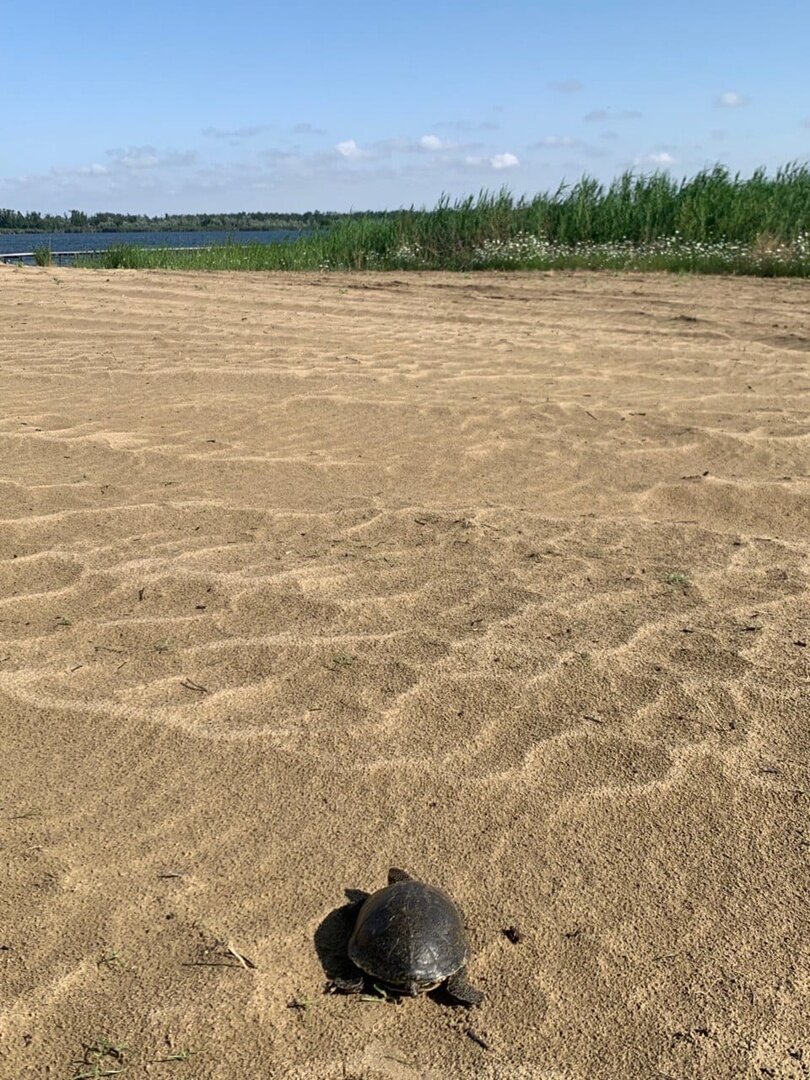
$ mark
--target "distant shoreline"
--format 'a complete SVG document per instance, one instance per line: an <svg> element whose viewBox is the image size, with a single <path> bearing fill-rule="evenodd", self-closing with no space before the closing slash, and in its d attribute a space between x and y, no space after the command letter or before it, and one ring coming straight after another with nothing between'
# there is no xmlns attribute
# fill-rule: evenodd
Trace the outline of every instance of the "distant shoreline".
<svg viewBox="0 0 810 1080"><path fill-rule="evenodd" d="M62 234L83 235L99 235L120 233L165 232L203 232L207 233L230 232L237 233L278 231L300 231L313 227L298 223L267 223L244 227L211 225L207 226L176 225L116 227L104 228L89 228L69 227L47 228L24 227L16 228L0 228L0 235L11 235L35 233L46 235Z"/></svg>
<svg viewBox="0 0 810 1080"><path fill-rule="evenodd" d="M389 216L385 211L356 211L343 213L335 211L308 211L300 213L243 211L229 213L171 214L156 216L129 214L109 211L92 214L74 211L62 215L19 211L0 207L0 235L11 233L61 233L215 231L249 232L279 230L311 230L330 226L339 221L356 217L371 218Z"/></svg>

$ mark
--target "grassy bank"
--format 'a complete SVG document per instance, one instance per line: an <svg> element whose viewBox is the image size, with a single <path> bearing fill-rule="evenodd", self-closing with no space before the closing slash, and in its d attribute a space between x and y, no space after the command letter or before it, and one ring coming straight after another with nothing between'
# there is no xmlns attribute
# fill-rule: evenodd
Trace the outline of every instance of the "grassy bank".
<svg viewBox="0 0 810 1080"><path fill-rule="evenodd" d="M487 193L454 202L444 198L433 210L419 209L341 220L331 228L280 245L231 244L200 251L153 250L129 247L114 248L85 266L217 270L446 269L539 269L566 268L663 270L810 277L810 166L789 164L770 177L761 170L744 179L719 166L682 181L661 173L641 177L628 172L606 186L586 177L574 185L528 199L515 199L509 192Z"/></svg>

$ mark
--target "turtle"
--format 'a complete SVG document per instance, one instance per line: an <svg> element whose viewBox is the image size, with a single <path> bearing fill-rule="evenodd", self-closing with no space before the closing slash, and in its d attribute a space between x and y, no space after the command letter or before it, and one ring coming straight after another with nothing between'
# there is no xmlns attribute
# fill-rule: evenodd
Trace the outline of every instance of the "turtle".
<svg viewBox="0 0 810 1080"><path fill-rule="evenodd" d="M348 956L355 970L354 977L333 979L329 987L331 992L363 993L367 978L398 995L413 996L443 987L452 1003L469 1007L482 1002L484 995L468 982L466 968L470 950L461 914L450 896L443 890L420 881L397 867L388 871L388 885L369 895L361 892L355 901L356 918L348 945Z"/></svg>

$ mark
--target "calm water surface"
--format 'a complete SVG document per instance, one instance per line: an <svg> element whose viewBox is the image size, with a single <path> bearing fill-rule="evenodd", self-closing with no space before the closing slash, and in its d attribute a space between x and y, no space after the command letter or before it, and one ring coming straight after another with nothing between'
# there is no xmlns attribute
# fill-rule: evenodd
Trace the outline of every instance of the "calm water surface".
<svg viewBox="0 0 810 1080"><path fill-rule="evenodd" d="M41 247L49 248L53 251L80 251L101 250L123 244L144 247L201 247L225 243L229 240L238 244L255 243L269 244L287 241L301 235L298 230L258 230L237 232L221 231L114 232L82 233L46 232L0 233L0 254L30 252Z"/></svg>

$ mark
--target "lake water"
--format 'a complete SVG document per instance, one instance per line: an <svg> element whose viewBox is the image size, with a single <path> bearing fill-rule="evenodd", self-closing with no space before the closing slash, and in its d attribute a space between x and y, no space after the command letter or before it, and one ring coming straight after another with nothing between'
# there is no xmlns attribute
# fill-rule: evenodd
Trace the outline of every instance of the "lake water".
<svg viewBox="0 0 810 1080"><path fill-rule="evenodd" d="M0 260L3 254L29 252L41 247L50 248L53 252L102 250L122 244L144 247L202 247L225 243L229 240L238 244L255 243L269 244L287 241L301 235L298 230L258 230L254 231L217 231L113 232L81 233L45 232L0 233Z"/></svg>

